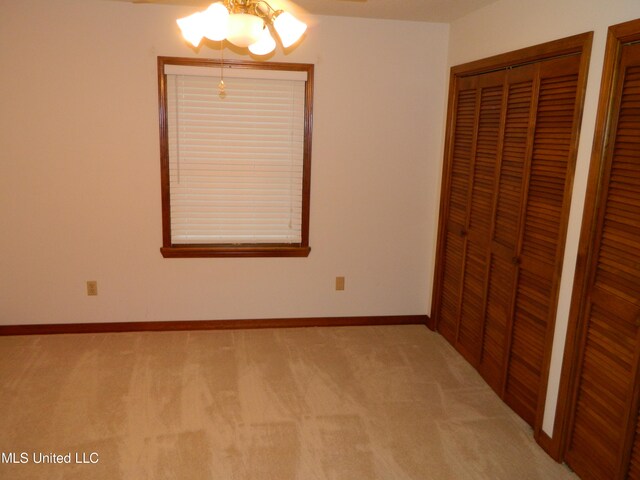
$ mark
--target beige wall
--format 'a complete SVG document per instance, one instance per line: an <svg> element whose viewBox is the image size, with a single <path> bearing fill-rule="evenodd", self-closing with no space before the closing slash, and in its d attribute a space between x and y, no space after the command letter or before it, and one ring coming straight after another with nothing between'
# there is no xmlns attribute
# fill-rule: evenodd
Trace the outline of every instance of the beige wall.
<svg viewBox="0 0 640 480"><path fill-rule="evenodd" d="M594 37L574 184L574 188L557 318L543 429L547 434L552 434L569 309L586 184L592 144L607 28L611 25L640 17L640 2L636 0L500 0L451 24L450 37L449 64L454 65L588 31L594 31Z"/></svg>
<svg viewBox="0 0 640 480"><path fill-rule="evenodd" d="M0 305L0 324L266 318L274 317L426 314L433 246L445 98L448 25L316 16L304 42L288 56L278 52L273 61L307 62L316 64L310 241L312 254L304 259L163 259L159 252L161 233L156 66L157 55L193 56L194 52L181 40L174 20L194 9L92 0L0 0ZM99 297L86 297L85 280L98 280ZM346 275L346 291L334 292L334 277ZM217 58L218 51L204 47L197 55Z"/></svg>

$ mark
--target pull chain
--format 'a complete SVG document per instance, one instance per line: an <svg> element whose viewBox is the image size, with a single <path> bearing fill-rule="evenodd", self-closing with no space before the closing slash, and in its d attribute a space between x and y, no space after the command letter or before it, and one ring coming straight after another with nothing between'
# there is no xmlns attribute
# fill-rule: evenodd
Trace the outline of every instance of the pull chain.
<svg viewBox="0 0 640 480"><path fill-rule="evenodd" d="M221 61L220 66L221 70L220 75L221 79L218 85L218 95L221 100L222 100L226 97L226 93L224 79L224 64L223 66L224 60L223 51L224 47L223 44L223 40L220 41L221 53Z"/></svg>

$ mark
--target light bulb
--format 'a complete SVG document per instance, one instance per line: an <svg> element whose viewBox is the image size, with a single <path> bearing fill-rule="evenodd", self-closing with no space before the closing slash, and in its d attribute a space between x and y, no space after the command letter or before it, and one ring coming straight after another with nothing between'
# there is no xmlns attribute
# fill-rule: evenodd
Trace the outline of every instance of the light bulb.
<svg viewBox="0 0 640 480"><path fill-rule="evenodd" d="M176 22L181 30L183 37L196 48L199 45L204 35L203 16L201 12L197 12L189 16L176 20Z"/></svg>
<svg viewBox="0 0 640 480"><path fill-rule="evenodd" d="M269 31L269 28L265 26L257 42L253 44L249 45L248 50L252 53L256 55L265 55L270 53L276 48L276 43Z"/></svg>
<svg viewBox="0 0 640 480"><path fill-rule="evenodd" d="M257 42L262 32L264 25L263 21L260 17L253 15L240 13L238 14L232 14L229 16L227 41L228 40L236 46L244 48Z"/></svg>
<svg viewBox="0 0 640 480"><path fill-rule="evenodd" d="M214 41L219 41L225 39L228 33L229 13L226 7L222 3L218 2L210 5L202 14L202 21L203 35L207 38Z"/></svg>
<svg viewBox="0 0 640 480"><path fill-rule="evenodd" d="M296 19L294 16L287 12L280 11L275 13L274 27L280 38L283 46L286 48L294 44L303 35L307 28L306 24Z"/></svg>

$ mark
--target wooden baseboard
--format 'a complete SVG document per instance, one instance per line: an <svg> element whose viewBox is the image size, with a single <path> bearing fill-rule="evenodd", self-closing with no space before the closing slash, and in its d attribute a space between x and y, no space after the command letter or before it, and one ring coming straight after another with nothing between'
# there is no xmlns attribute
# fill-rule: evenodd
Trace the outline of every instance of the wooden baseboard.
<svg viewBox="0 0 640 480"><path fill-rule="evenodd" d="M93 333L133 332L204 330L287 328L337 326L394 325L417 324L427 324L429 320L428 315L403 315L399 316L373 316L339 317L286 318L270 319L238 320L173 321L145 322L76 323L64 324L0 325L0 336Z"/></svg>

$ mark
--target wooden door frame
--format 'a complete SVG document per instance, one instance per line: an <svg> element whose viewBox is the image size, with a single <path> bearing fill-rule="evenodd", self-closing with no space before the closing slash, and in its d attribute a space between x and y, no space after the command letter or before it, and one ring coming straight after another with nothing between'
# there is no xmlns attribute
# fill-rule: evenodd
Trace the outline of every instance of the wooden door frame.
<svg viewBox="0 0 640 480"><path fill-rule="evenodd" d="M614 100L614 89L618 76L623 44L640 40L640 19L611 26L608 31L596 121L582 222L566 338L557 405L555 416L553 436L547 451L557 460L562 460L568 447L567 443L576 397L577 374L580 361L580 340L584 333L585 324L582 320L587 306L585 300L589 282L589 267L594 258L593 241L599 233L597 220L603 205L600 199L601 182L607 163L609 128L613 120Z"/></svg>
<svg viewBox="0 0 640 480"><path fill-rule="evenodd" d="M455 126L456 95L458 82L461 78L546 60L567 55L577 54L581 55L576 101L579 106L576 121L576 130L573 136L567 174L568 190L570 193L573 182L587 78L593 35L592 31L522 49L451 67L450 73L443 167L441 183L436 257L433 282L431 315L427 327L436 331L439 319L437 313L440 308L440 296L444 270L444 248L446 241L446 224L445 220L448 216L448 207L445 197L449 191L451 180L451 167ZM557 442L548 437L542 429L542 424L548 379L557 305L557 293L553 303L553 314L548 323L548 331L545 340L545 352L542 367L539 397L542 401L538 407L534 429L534 438L555 460L559 459ZM560 237L565 241L570 203L568 201L561 220ZM559 283L562 265L556 271Z"/></svg>

